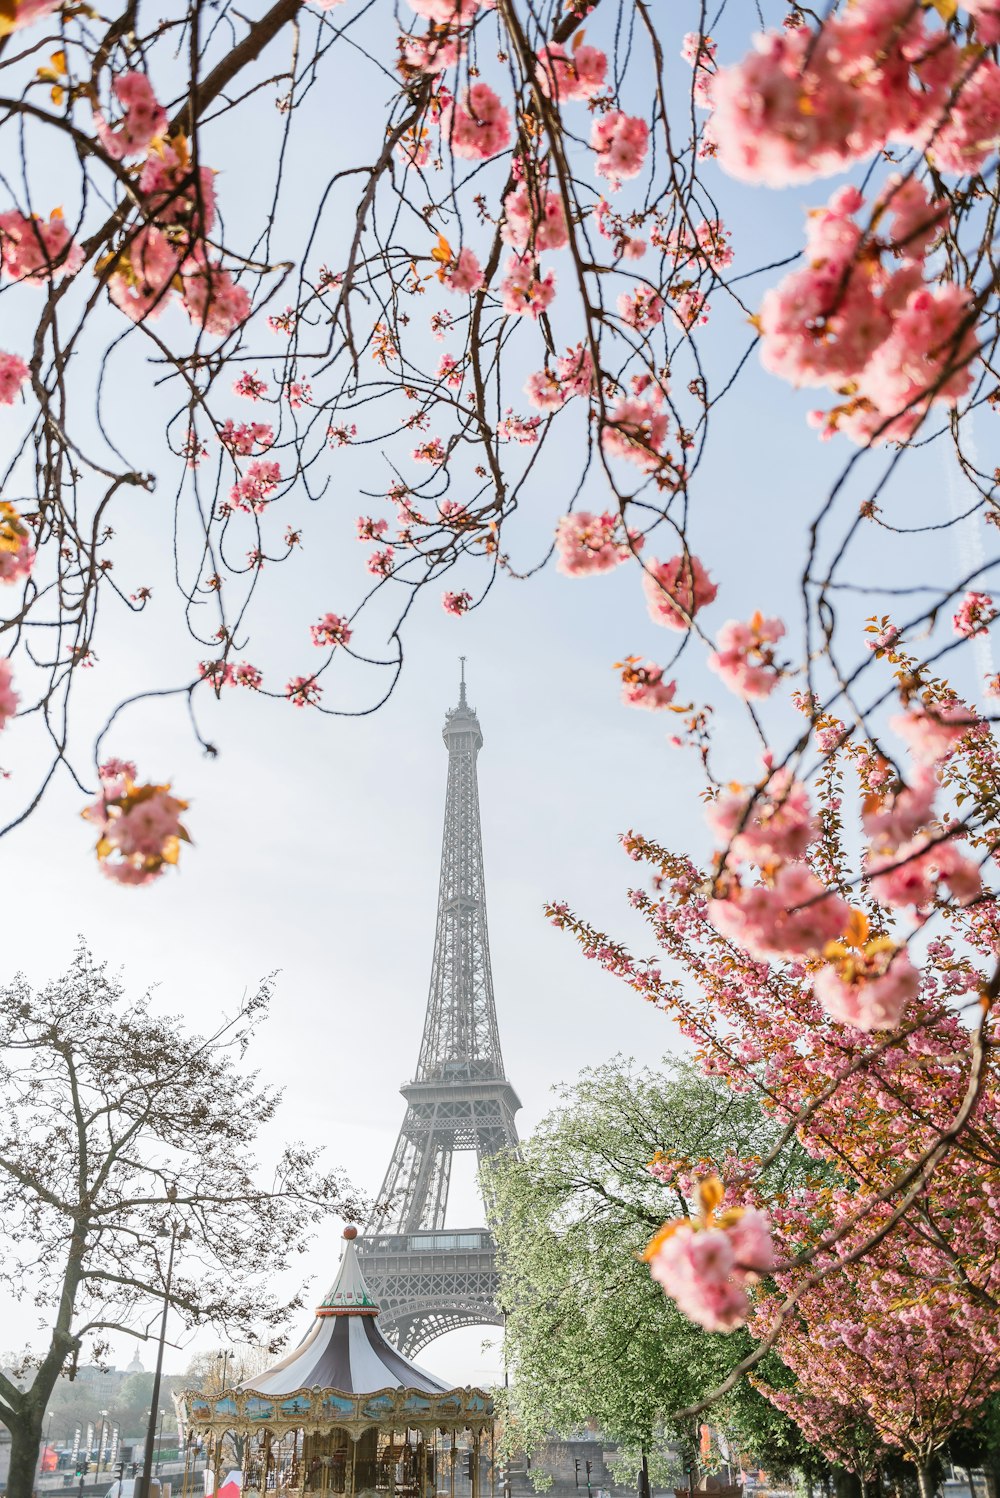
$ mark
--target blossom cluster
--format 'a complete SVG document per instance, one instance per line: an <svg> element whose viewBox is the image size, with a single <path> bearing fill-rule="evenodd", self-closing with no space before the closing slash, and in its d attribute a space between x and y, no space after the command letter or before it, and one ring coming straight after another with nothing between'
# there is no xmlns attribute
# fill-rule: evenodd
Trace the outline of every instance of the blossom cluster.
<svg viewBox="0 0 1000 1498"><path fill-rule="evenodd" d="M734 1207L719 1211L725 1191L717 1175L701 1182L698 1188L698 1215L668 1220L653 1237L643 1253L653 1276L686 1316L709 1331L727 1331L744 1323L750 1307L746 1288L774 1268L774 1256L768 1215L755 1207Z"/></svg>
<svg viewBox="0 0 1000 1498"><path fill-rule="evenodd" d="M96 852L102 872L116 883L145 886L163 874L165 868L178 863L180 843L191 841L179 818L189 803L172 796L170 784L137 783L136 766L130 762L112 759L99 766L100 790L95 801L81 814L98 828Z"/></svg>
<svg viewBox="0 0 1000 1498"><path fill-rule="evenodd" d="M814 29L798 25L756 36L754 50L741 63L716 70L707 90L711 107L710 134L722 167L741 180L779 187L842 171L856 161L893 144L923 149L939 172L962 174L980 170L1000 140L1000 67L992 59L965 48L951 32L930 27L927 7L914 6L910 0L855 0ZM980 37L997 24L995 7L975 4Z"/></svg>
<svg viewBox="0 0 1000 1498"><path fill-rule="evenodd" d="M839 189L824 208L808 217L805 268L792 272L764 296L757 319L761 335L761 359L766 369L797 385L826 386L847 396L830 410L817 412L811 418L827 437L840 430L859 443L907 439L934 404L954 405L969 389L973 378L971 365L978 352L973 293L954 282L925 281L925 260L945 215L945 204L932 200L917 179L892 176L873 212L875 220L892 223L890 232L877 237L854 220L865 201L853 186Z"/></svg>
<svg viewBox="0 0 1000 1498"><path fill-rule="evenodd" d="M36 552L31 543L30 531L13 505L3 500L0 504L0 584L13 584L30 575L36 559Z"/></svg>
<svg viewBox="0 0 1000 1498"><path fill-rule="evenodd" d="M112 302L136 323L158 318L177 293L191 321L209 333L225 337L249 317L251 306L248 294L219 262L210 260L205 240L215 220L214 178L210 168L194 166L184 134L163 137L167 119L145 75L133 72L116 79L114 91L125 112L118 126L109 127L100 113L95 116L99 138L109 154L118 158L145 153L136 186L145 211L141 225L128 228L119 248L101 262Z"/></svg>

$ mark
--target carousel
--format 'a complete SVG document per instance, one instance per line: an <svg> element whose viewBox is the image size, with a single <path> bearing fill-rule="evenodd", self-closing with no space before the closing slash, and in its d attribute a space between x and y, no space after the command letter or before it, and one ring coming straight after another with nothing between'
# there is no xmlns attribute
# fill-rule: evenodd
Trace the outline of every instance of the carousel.
<svg viewBox="0 0 1000 1498"><path fill-rule="evenodd" d="M350 1498L385 1494L407 1498L482 1498L485 1488L494 1489L493 1404L489 1394L474 1388L453 1389L400 1354L379 1331L379 1309L363 1277L355 1245L356 1229L348 1226L337 1280L298 1347L281 1361L238 1386L214 1396L189 1391L180 1396L185 1432L184 1498L241 1490L244 1498L338 1494Z"/></svg>

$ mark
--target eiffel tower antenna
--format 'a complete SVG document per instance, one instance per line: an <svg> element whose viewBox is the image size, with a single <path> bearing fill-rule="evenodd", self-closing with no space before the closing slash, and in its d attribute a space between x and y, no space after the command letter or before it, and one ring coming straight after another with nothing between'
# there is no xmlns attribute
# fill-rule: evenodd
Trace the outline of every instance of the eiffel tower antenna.
<svg viewBox="0 0 1000 1498"><path fill-rule="evenodd" d="M382 1309L382 1327L395 1335L402 1351L411 1356L439 1334L461 1326L503 1322L497 1303L496 1245L486 1228L445 1229L452 1159L457 1150L475 1151L480 1164L503 1149L518 1148L514 1115L521 1105L504 1072L496 1015L488 937L477 774L476 766L484 735L466 694L465 657L461 657L459 705L447 713L443 734L448 753L448 774L436 927L429 994L415 1078L400 1089L408 1107L372 1218L359 1245L363 1271Z"/></svg>

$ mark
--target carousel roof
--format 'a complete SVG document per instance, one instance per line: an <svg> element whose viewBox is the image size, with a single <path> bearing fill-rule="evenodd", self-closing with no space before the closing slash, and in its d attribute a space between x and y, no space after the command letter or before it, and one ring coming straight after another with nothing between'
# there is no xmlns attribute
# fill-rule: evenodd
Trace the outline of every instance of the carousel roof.
<svg viewBox="0 0 1000 1498"><path fill-rule="evenodd" d="M290 1394L300 1389L323 1388L362 1395L397 1386L429 1393L446 1392L448 1385L404 1357L384 1336L377 1326L378 1306L362 1274L355 1244L357 1230L351 1226L344 1230L345 1248L335 1283L315 1314L314 1324L298 1346L279 1363L239 1385L242 1389L269 1396Z"/></svg>

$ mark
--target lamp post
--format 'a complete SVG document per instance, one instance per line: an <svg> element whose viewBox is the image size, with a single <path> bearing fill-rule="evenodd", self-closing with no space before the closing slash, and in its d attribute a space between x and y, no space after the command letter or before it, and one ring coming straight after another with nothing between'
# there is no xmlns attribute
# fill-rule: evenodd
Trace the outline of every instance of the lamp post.
<svg viewBox="0 0 1000 1498"><path fill-rule="evenodd" d="M156 1446L156 1457L155 1470L158 1476L160 1468L162 1456L162 1438L163 1422L165 1414L165 1410L161 1408L159 1411L159 1422Z"/></svg>
<svg viewBox="0 0 1000 1498"><path fill-rule="evenodd" d="M163 1307L151 1399L151 1405L145 1439L143 1469L135 1498L149 1498L155 1448L158 1409L167 1323L170 1304L170 1294L176 1242L190 1237L189 1229L173 1221L168 1228L165 1220L157 1231L157 1236L165 1237L169 1236L170 1242L163 1294Z"/></svg>
<svg viewBox="0 0 1000 1498"><path fill-rule="evenodd" d="M48 1448L53 1418L53 1413L49 1412L45 1433L41 1444L36 1471L36 1485L44 1474L44 1465L46 1452Z"/></svg>
<svg viewBox="0 0 1000 1498"><path fill-rule="evenodd" d="M217 1354L216 1361L222 1361L222 1367L220 1393L225 1391L226 1383L225 1384L227 1370L227 1366L230 1354L228 1349Z"/></svg>

